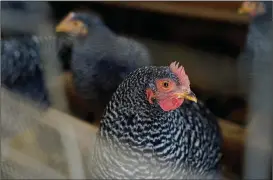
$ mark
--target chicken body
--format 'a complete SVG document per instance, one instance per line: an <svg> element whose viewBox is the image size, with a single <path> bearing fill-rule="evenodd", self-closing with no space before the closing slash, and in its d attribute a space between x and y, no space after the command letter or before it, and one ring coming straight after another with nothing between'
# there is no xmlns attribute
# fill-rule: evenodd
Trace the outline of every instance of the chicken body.
<svg viewBox="0 0 273 180"><path fill-rule="evenodd" d="M116 89L118 85L125 77L127 75L138 67L149 64L148 53L141 48L140 44L129 40L123 37L117 37L110 32L106 30L97 30L91 37L87 37L86 42L80 43L82 42L78 42L74 48L73 54L73 58L71 63L71 67L73 74L75 85L77 89L81 96L87 99L98 99L102 100L104 104L108 102L112 94ZM103 31L106 31L104 34Z"/></svg>
<svg viewBox="0 0 273 180"><path fill-rule="evenodd" d="M259 2L251 2L254 3L261 3L264 7L265 12L261 14L252 15L252 19L249 28L246 42L245 47L243 51L240 55L238 61L238 71L240 83L244 88L248 91L251 80L253 76L253 60L256 58L260 58L264 55L267 54L271 56L271 51L273 46L272 41L273 36L272 33L273 28L272 19L272 1L261 1ZM261 61L260 65L266 67L266 62ZM257 66L257 64L255 68L262 68Z"/></svg>
<svg viewBox="0 0 273 180"><path fill-rule="evenodd" d="M14 39L16 38L5 40L1 40L1 82L5 87L14 92L19 93L29 98L45 105L49 105L48 95L44 83L40 58L38 42L37 42L29 36L25 36L18 39Z"/></svg>
<svg viewBox="0 0 273 180"><path fill-rule="evenodd" d="M135 40L119 36L110 30L95 13L76 12L67 23L74 21L79 21L83 23L87 31L87 34L82 36L80 35L76 37L76 41L74 41L72 53L71 67L74 83L77 91L80 96L90 102L90 104L95 104L97 110L99 105L101 110L103 110L109 101L111 96L126 75L138 68L150 64L150 56L148 51L145 46L135 41ZM102 115L100 111L99 115Z"/></svg>
<svg viewBox="0 0 273 180"><path fill-rule="evenodd" d="M1 84L11 91L15 92L44 105L47 106L49 105L48 93L44 83L44 80L42 70L42 65L40 55L40 42L41 38L39 38L35 35L34 30L30 30L30 28L21 27L19 23L23 22L27 25L30 21L35 24L32 20L32 16L38 18L47 14L49 9L47 2L38 2L16 1L1 1L1 6L3 22L1 32L3 36L1 40Z"/></svg>
<svg viewBox="0 0 273 180"><path fill-rule="evenodd" d="M169 111L163 111L160 107L157 102L152 104L146 99L145 90L148 86L154 88L155 81L159 78L167 78L176 79L175 75L170 71L169 67L143 67L133 72L123 81L114 94L103 115L97 141L93 155L91 159L94 164L91 168L91 178L137 179L140 178L148 179L155 178L163 179L204 178L211 178L217 174L221 157L221 149L222 137L216 119L206 107L201 102L195 103L185 100L181 107L175 110Z"/></svg>

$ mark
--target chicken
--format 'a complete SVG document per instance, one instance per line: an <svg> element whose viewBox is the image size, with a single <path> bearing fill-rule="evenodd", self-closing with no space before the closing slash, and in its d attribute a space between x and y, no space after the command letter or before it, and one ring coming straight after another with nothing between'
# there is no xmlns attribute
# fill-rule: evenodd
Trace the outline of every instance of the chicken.
<svg viewBox="0 0 273 180"><path fill-rule="evenodd" d="M271 55L272 45L272 1L262 1L258 2L252 1L245 1L242 5L238 12L241 14L249 14L251 18L251 22L250 23L244 50L240 55L238 61L238 71L240 83L248 91L251 80L254 74L252 69L253 59L257 57L261 57L261 54L266 54L266 53Z"/></svg>
<svg viewBox="0 0 273 180"><path fill-rule="evenodd" d="M150 65L151 62L149 53L145 46L135 41L135 40L120 36L111 31L103 22L101 18L97 14L90 12L79 11L69 13L60 23L56 28L56 31L69 34L74 36L73 44L72 57L70 64L70 67L73 74L73 80L76 90L80 97L84 99L93 106L91 111L95 113L95 118L97 119L101 116L102 112L116 88L126 76L128 74L138 68L146 65Z"/></svg>
<svg viewBox="0 0 273 180"><path fill-rule="evenodd" d="M92 178L135 179L141 178L150 179L156 178L165 179L170 179L200 177L211 177L217 175L220 166L222 139L222 135L216 119L212 113L204 106L202 102L198 102L193 92L191 91L189 79L184 70L184 68L177 63L174 62L167 66L160 67L150 66L140 68L133 72L121 83L112 97L106 109L102 118L93 155L91 159L93 164L91 175Z"/></svg>
<svg viewBox="0 0 273 180"><path fill-rule="evenodd" d="M273 106L272 99L273 85L272 76L273 78L272 43L273 36L272 9L273 1L251 2L243 2L242 8L240 10L241 13L249 13L253 18L249 28L249 32L247 38L245 54L245 59L242 59L246 66L250 64L251 66L250 71L252 76L251 79L252 81L249 87L249 115L248 113L249 122L247 126L248 132L248 136L246 139L245 147L246 151L245 154L244 179L272 179L272 171L270 171L272 166L271 156L272 148L272 134Z"/></svg>
<svg viewBox="0 0 273 180"><path fill-rule="evenodd" d="M44 83L40 58L39 51L38 41L33 37L26 36L18 39L13 38L6 40L1 40L1 84L7 88L12 91L23 95L33 100L45 105L49 105L48 93Z"/></svg>
<svg viewBox="0 0 273 180"><path fill-rule="evenodd" d="M27 25L35 23L39 20L42 20L41 16L46 16L50 9L48 6L47 2L7 1L1 1L1 31L3 38L1 35L1 84L11 91L22 95L46 106L49 105L48 93L44 83L44 81L40 56L40 43L48 40L52 40L51 37L38 37L37 32ZM25 27L20 26L20 22L24 22Z"/></svg>

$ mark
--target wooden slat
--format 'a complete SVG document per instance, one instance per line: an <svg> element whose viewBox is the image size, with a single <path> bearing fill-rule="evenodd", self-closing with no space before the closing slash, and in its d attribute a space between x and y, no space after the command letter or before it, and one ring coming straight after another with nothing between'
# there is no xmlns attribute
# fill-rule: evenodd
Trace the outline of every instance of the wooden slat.
<svg viewBox="0 0 273 180"><path fill-rule="evenodd" d="M237 1L232 2L228 1L223 1L219 2L213 1L181 1L171 1L173 2L168 2L166 3L173 4L187 6L203 7L208 8L214 8L226 10L231 10L236 11L238 7L240 7L242 2L239 1L235 2Z"/></svg>
<svg viewBox="0 0 273 180"><path fill-rule="evenodd" d="M223 152L223 164L225 164L228 169L231 170L236 173L241 175L242 171L243 163L244 151L245 141L247 133L247 130L234 123L227 121L228 120L219 119L219 124L221 128L223 136L224 141Z"/></svg>
<svg viewBox="0 0 273 180"><path fill-rule="evenodd" d="M150 11L176 15L183 16L189 16L202 18L215 20L222 21L227 21L239 23L249 23L249 17L237 14L237 9L241 4L238 2L139 2L123 2L125 1L113 2L108 1L106 2L100 2L105 4L123 7Z"/></svg>

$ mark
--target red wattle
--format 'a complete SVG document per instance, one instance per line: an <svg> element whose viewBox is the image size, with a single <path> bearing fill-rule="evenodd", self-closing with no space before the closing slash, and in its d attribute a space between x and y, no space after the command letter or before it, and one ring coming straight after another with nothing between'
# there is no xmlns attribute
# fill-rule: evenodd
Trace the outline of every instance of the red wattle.
<svg viewBox="0 0 273 180"><path fill-rule="evenodd" d="M168 111L174 110L178 108L182 105L182 104L184 100L185 99L171 98L168 98L161 100L158 102L160 106L163 109L161 110Z"/></svg>

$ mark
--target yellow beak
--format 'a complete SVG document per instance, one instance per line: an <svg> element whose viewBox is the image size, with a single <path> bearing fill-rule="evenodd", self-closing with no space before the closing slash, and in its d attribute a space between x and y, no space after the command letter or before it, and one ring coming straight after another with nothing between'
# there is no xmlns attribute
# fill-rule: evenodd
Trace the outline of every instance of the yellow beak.
<svg viewBox="0 0 273 180"><path fill-rule="evenodd" d="M64 22L63 23L61 22L60 24L56 26L55 31L58 32L69 32L71 29L71 27Z"/></svg>
<svg viewBox="0 0 273 180"><path fill-rule="evenodd" d="M195 94L191 91L188 93L177 93L178 98L184 98L194 102L197 103L197 98Z"/></svg>
<svg viewBox="0 0 273 180"><path fill-rule="evenodd" d="M85 27L79 22L81 24L79 24L75 26L75 24L73 24L73 22L65 20L63 21L56 26L55 30L58 34L59 32L68 33L72 33L78 35L86 35L88 33L88 29Z"/></svg>
<svg viewBox="0 0 273 180"><path fill-rule="evenodd" d="M70 13L56 26L55 31L58 32L69 32L74 28L70 21L70 20L74 15L74 13Z"/></svg>
<svg viewBox="0 0 273 180"><path fill-rule="evenodd" d="M246 2L243 2L242 6L238 9L238 13L241 14L253 14L257 15L258 14L262 14L266 12L264 11L266 11L263 3L259 2L251 1L253 2L249 2L247 3L252 3L252 5L246 4Z"/></svg>
<svg viewBox="0 0 273 180"><path fill-rule="evenodd" d="M237 14L246 14L250 12L250 9L245 7L240 7L237 12L239 13Z"/></svg>

